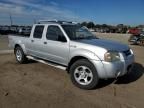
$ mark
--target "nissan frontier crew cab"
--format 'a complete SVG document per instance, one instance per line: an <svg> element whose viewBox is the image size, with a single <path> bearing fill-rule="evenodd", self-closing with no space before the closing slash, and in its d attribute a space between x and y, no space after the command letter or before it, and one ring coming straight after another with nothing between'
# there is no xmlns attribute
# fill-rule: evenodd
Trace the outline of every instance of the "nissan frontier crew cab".
<svg viewBox="0 0 144 108"><path fill-rule="evenodd" d="M68 72L73 83L74 84L78 87L84 89L93 89L98 83L99 79L118 78L116 77L122 76L126 74L131 70L134 60L134 56L133 52L129 47L129 46L116 42L108 40L98 38L91 33L86 27L82 27L81 25L71 22L61 21L39 21L39 23L33 25L30 36L28 37L22 37L14 35L9 35L9 46L13 48L16 59L19 63L24 63L29 59L27 58L32 58L38 60L42 60L53 66L58 67L64 67Z"/></svg>

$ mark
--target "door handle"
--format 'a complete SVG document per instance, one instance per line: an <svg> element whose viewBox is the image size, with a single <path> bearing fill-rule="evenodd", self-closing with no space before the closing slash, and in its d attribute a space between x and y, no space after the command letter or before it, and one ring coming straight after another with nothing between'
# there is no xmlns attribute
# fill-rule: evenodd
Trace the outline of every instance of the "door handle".
<svg viewBox="0 0 144 108"><path fill-rule="evenodd" d="M34 42L34 40L31 40L31 42Z"/></svg>
<svg viewBox="0 0 144 108"><path fill-rule="evenodd" d="M44 44L47 44L47 42L44 42Z"/></svg>

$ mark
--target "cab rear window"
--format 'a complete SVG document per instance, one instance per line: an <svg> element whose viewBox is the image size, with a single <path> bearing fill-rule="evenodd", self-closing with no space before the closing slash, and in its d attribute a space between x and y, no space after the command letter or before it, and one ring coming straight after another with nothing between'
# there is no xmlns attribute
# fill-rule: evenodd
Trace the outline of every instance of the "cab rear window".
<svg viewBox="0 0 144 108"><path fill-rule="evenodd" d="M43 25L39 25L35 27L34 33L33 37L36 38L40 38L38 39L42 38L43 30L44 30L44 26Z"/></svg>

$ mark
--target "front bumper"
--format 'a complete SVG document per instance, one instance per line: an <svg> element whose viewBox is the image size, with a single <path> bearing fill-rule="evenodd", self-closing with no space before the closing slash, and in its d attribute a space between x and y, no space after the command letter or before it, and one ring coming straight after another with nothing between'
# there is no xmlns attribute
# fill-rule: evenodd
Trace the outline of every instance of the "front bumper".
<svg viewBox="0 0 144 108"><path fill-rule="evenodd" d="M131 55L126 58L122 60L117 62L113 62L99 61L92 61L94 64L97 70L99 77L103 79L112 78L116 78L120 76L122 76L128 73L132 69L134 61L134 56L133 54Z"/></svg>

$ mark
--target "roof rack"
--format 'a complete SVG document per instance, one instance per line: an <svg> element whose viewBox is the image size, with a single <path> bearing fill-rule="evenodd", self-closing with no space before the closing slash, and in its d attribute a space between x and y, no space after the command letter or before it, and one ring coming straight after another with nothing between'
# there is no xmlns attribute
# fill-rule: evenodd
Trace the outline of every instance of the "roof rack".
<svg viewBox="0 0 144 108"><path fill-rule="evenodd" d="M77 22L65 21L60 21L55 19L53 20L40 20L39 19L38 24L48 23L52 23L65 24L71 23L72 24L77 24Z"/></svg>
<svg viewBox="0 0 144 108"><path fill-rule="evenodd" d="M39 19L38 24L51 22L53 23L53 22L57 23L59 21L55 20L40 20Z"/></svg>

